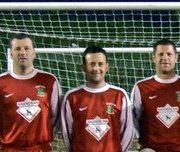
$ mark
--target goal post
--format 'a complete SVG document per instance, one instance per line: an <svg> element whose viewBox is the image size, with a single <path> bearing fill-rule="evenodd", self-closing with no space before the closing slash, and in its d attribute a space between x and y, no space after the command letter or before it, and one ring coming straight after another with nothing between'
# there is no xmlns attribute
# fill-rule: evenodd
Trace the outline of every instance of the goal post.
<svg viewBox="0 0 180 152"><path fill-rule="evenodd" d="M102 47L107 51L110 64L110 68L107 74L106 79L108 83L124 88L129 94L135 82L139 80L154 74L154 65L151 58L152 47L155 42L160 39L165 38L171 39L176 45L179 53L180 39L180 2L158 2L105 2L67 3L63 3L59 2L55 3L20 3L1 3L0 8L0 73L4 72L7 70L12 70L12 61L10 57L8 40L13 34L23 32L32 36L35 42L36 56L34 63L35 67L55 74L60 82L64 94L70 89L85 83L85 77L81 67L82 61L81 54L88 45L97 45ZM59 141L54 141L55 148L53 149L60 151L64 145L59 145ZM178 61L176 68L178 74L180 73L179 66L180 66L180 62Z"/></svg>

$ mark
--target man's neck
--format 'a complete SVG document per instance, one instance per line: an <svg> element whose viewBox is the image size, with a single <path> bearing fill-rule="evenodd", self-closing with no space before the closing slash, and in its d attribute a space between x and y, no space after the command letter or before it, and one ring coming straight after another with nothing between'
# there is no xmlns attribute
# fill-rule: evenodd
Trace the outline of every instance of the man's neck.
<svg viewBox="0 0 180 152"><path fill-rule="evenodd" d="M86 84L87 87L97 89L97 88L101 88L105 86L106 84L106 82L102 82L97 84L88 82Z"/></svg>
<svg viewBox="0 0 180 152"><path fill-rule="evenodd" d="M13 72L18 75L25 75L29 74L33 71L33 67L28 67L30 68L25 68L24 69L22 68L17 69L19 68L13 68Z"/></svg>
<svg viewBox="0 0 180 152"><path fill-rule="evenodd" d="M167 73L169 74L163 73L160 74L156 73L156 74L159 78L164 79L170 79L174 77L175 77L176 73L174 72L172 73Z"/></svg>

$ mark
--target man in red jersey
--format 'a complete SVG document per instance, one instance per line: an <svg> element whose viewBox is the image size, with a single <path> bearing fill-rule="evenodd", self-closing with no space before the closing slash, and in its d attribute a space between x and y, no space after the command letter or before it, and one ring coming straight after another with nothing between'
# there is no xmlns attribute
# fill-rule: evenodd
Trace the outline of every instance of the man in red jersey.
<svg viewBox="0 0 180 152"><path fill-rule="evenodd" d="M135 126L137 130L137 136L139 139L140 146L143 152L147 152L151 151L162 152L180 152L180 133L179 135L180 126L180 77L176 74L175 69L175 65L178 59L178 56L175 44L171 40L163 39L156 42L153 47L153 52L152 59L155 64L156 68L156 73L155 75L140 81L136 83L132 91L131 98L133 102L134 106L134 120Z"/></svg>
<svg viewBox="0 0 180 152"><path fill-rule="evenodd" d="M86 49L83 54L83 63L82 67L86 75L86 84L69 91L65 96L62 105L61 115L62 117L62 130L65 144L69 152L126 152L133 138L132 106L125 90L109 84L105 83L105 75L109 68L107 55L104 49L96 46L93 46Z"/></svg>
<svg viewBox="0 0 180 152"><path fill-rule="evenodd" d="M10 41L11 51L10 51L13 62L13 71L9 71L4 73L0 75L0 143L2 146L2 152L49 152L53 149L51 147L51 143L53 140L53 132L55 128L58 117L59 99L61 92L60 86L56 77L52 74L33 68L33 61L35 57L35 51L32 39L31 40L30 36L23 33L19 33L13 37Z"/></svg>

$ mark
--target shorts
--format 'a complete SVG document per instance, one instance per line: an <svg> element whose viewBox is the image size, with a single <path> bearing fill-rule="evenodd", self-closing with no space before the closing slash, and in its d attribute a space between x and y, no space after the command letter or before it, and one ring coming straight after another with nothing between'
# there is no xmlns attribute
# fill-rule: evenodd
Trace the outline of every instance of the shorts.
<svg viewBox="0 0 180 152"><path fill-rule="evenodd" d="M2 147L0 151L1 152L50 152L52 151L51 144L48 142L34 146L30 147L23 147L25 146L21 147L18 147L6 145L2 145Z"/></svg>
<svg viewBox="0 0 180 152"><path fill-rule="evenodd" d="M171 146L173 145L170 146L166 145L164 146L150 146L147 148L148 147L144 148L141 148L140 152L180 152L180 146L176 145Z"/></svg>

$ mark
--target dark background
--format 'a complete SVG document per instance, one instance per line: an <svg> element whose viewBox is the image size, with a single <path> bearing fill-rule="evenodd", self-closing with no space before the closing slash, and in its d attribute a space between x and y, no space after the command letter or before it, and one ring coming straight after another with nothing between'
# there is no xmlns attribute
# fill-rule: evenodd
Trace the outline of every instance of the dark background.
<svg viewBox="0 0 180 152"><path fill-rule="evenodd" d="M87 0L89 1L85 0L0 0L0 2L180 2L180 0L162 0L164 1L160 0L150 0L152 1L146 0L137 0L139 1L135 0L125 0L127 1L119 0Z"/></svg>

